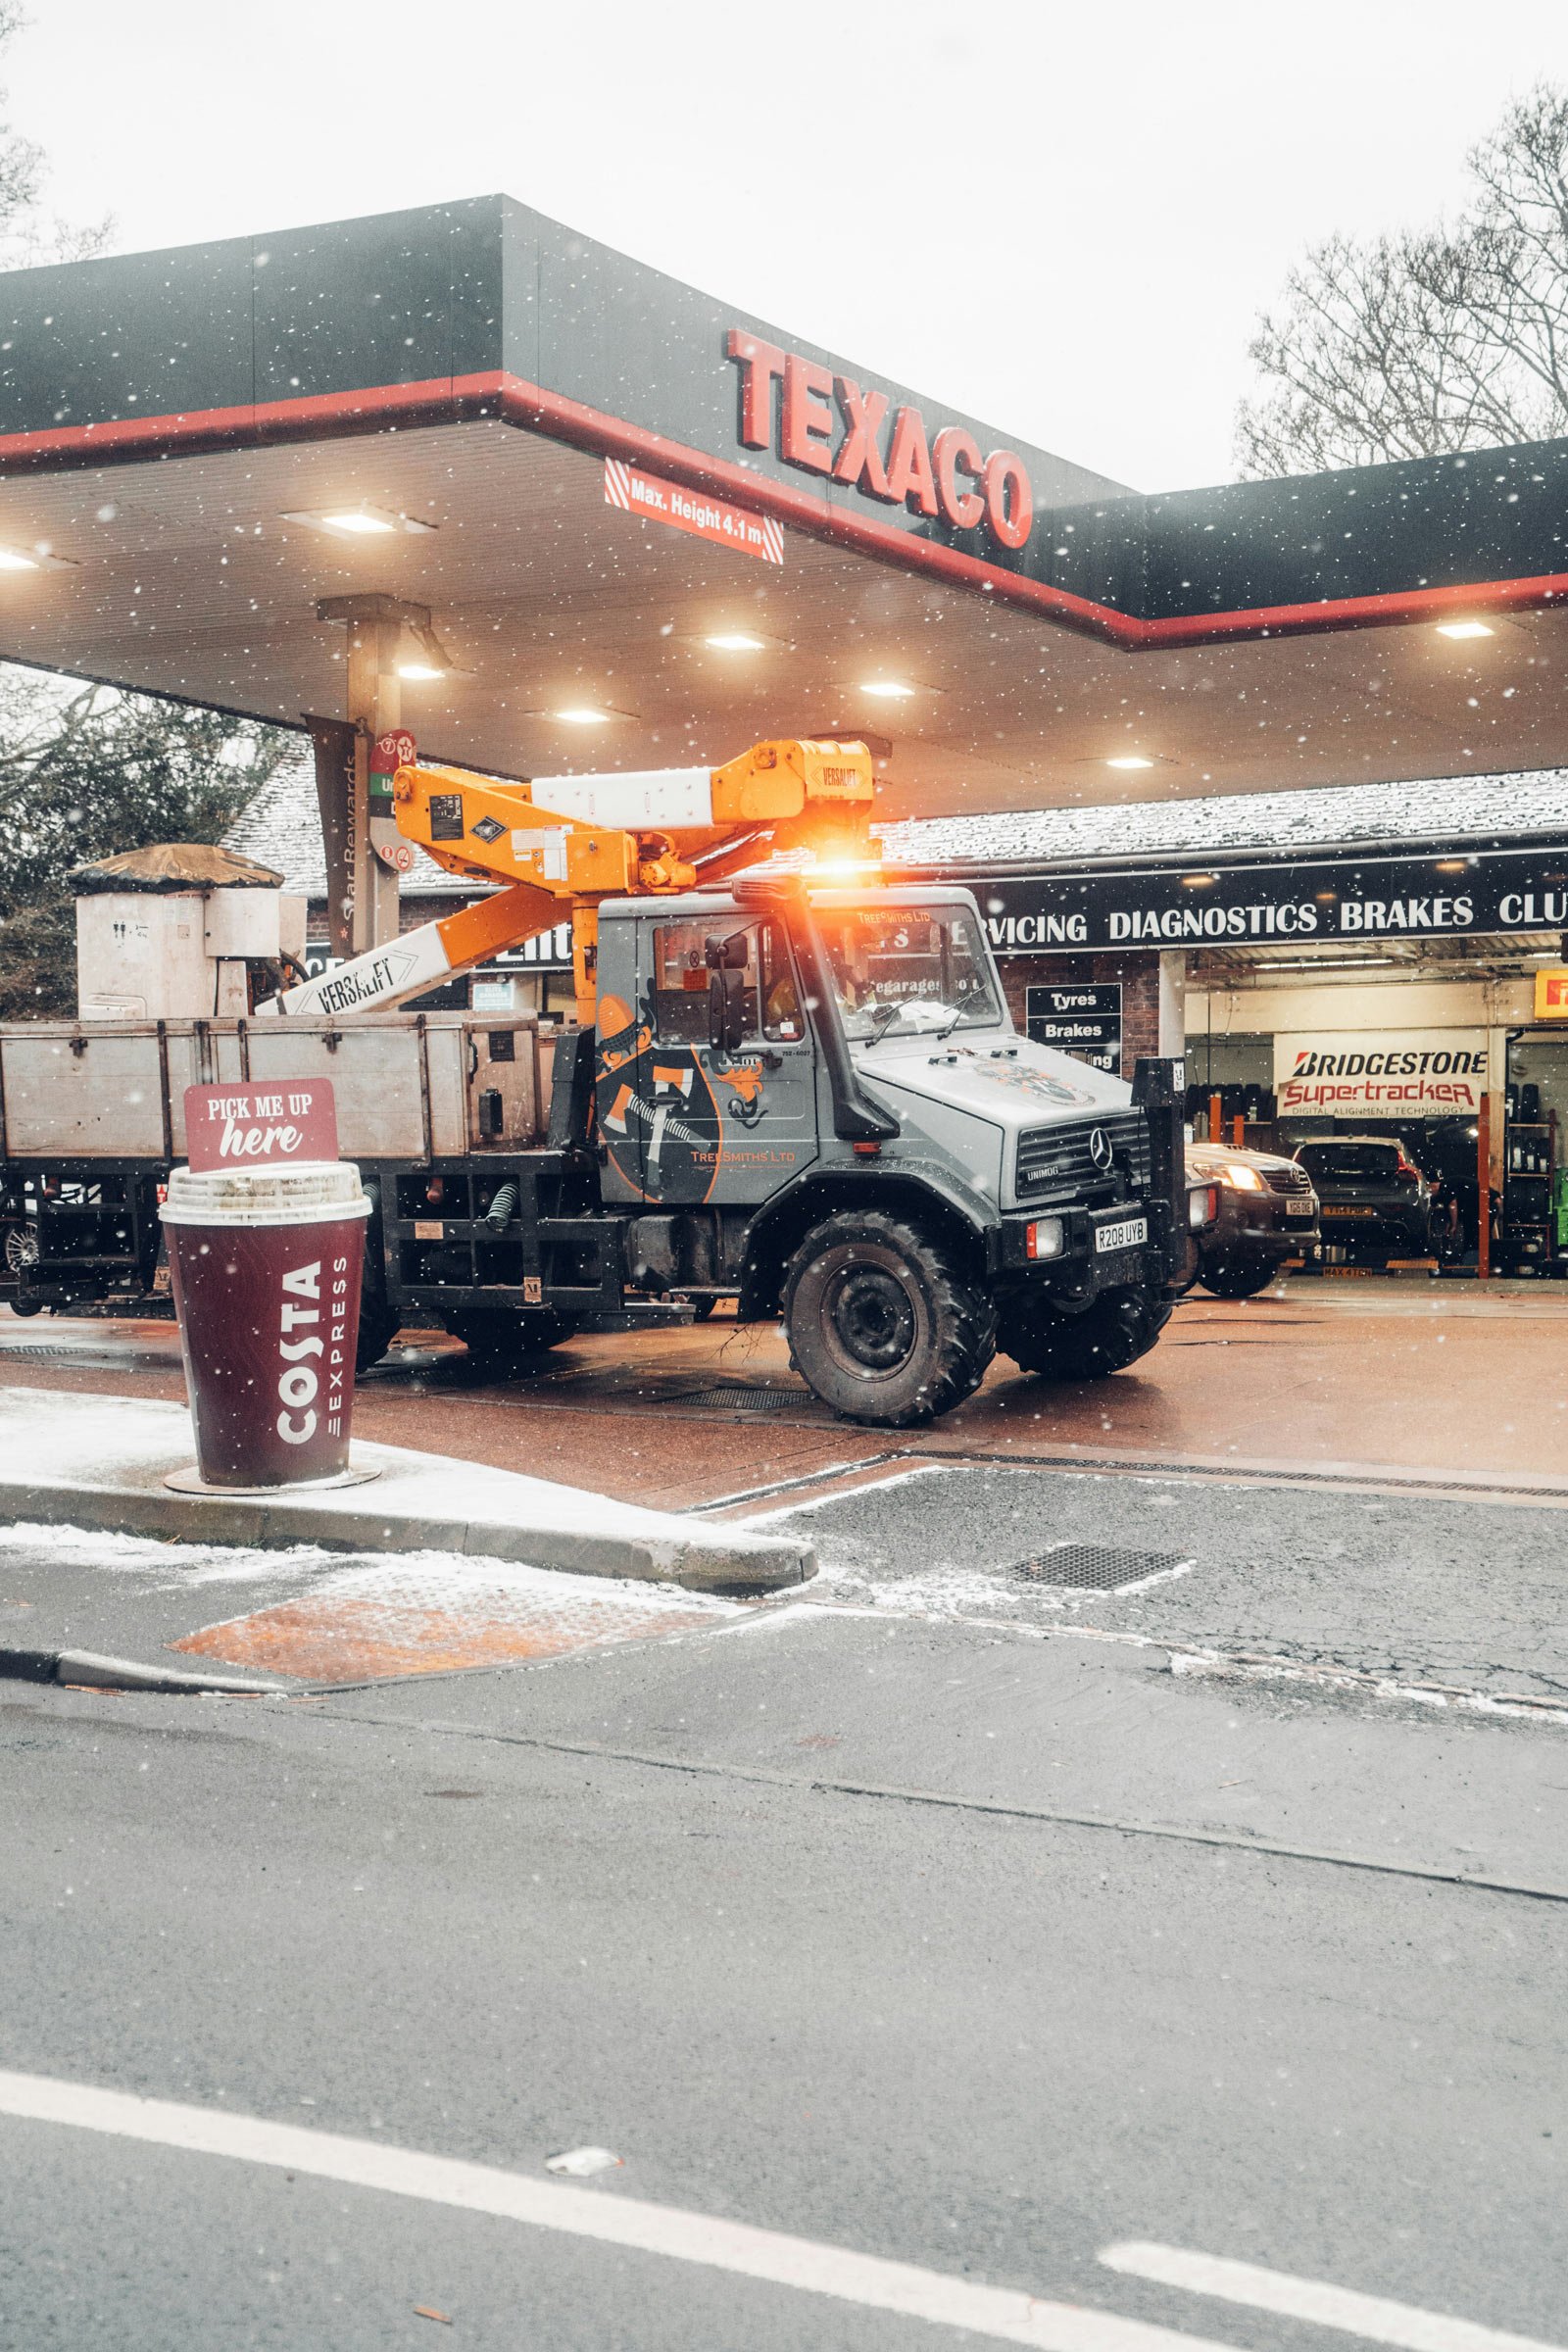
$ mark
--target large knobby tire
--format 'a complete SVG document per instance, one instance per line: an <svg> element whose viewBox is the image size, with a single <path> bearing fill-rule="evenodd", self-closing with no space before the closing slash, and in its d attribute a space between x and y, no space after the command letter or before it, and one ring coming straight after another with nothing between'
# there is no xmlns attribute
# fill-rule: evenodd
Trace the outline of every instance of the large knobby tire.
<svg viewBox="0 0 1568 2352"><path fill-rule="evenodd" d="M484 1376L500 1378L522 1375L536 1369L551 1349L570 1335L571 1324L550 1309L537 1308L508 1311L480 1310L456 1310L445 1317L447 1330L466 1344L474 1370Z"/></svg>
<svg viewBox="0 0 1568 2352"><path fill-rule="evenodd" d="M360 1312L356 1349L356 1375L362 1374L383 1358L400 1327L400 1318L386 1298L386 1279L378 1216L379 1185L363 1186L372 1208L364 1228Z"/></svg>
<svg viewBox="0 0 1568 2352"><path fill-rule="evenodd" d="M1014 1302L1004 1321L998 1346L1027 1372L1064 1381L1094 1381L1125 1370L1153 1348L1173 1309L1164 1297L1131 1288L1105 1292L1079 1314L1068 1315L1053 1307L1048 1298L1035 1296Z"/></svg>
<svg viewBox="0 0 1568 2352"><path fill-rule="evenodd" d="M904 1427L925 1422L958 1404L977 1388L996 1350L996 1308L990 1295L965 1277L950 1250L926 1233L888 1211L836 1212L808 1233L789 1263L783 1291L783 1315L794 1366L818 1397L843 1418L877 1426Z"/></svg>
<svg viewBox="0 0 1568 2352"><path fill-rule="evenodd" d="M1228 1253L1221 1251L1200 1260L1198 1282L1213 1296L1221 1299L1238 1300L1255 1296L1273 1280L1278 1270L1278 1262L1272 1258L1246 1252Z"/></svg>
<svg viewBox="0 0 1568 2352"><path fill-rule="evenodd" d="M379 1294L373 1294L362 1298L356 1349L356 1373L362 1374L384 1357L400 1327L400 1318Z"/></svg>

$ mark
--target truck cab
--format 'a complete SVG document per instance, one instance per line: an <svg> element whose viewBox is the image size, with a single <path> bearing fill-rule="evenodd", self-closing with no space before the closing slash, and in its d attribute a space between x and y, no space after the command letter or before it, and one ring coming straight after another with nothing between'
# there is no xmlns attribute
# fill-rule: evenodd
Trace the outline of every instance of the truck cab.
<svg viewBox="0 0 1568 2352"><path fill-rule="evenodd" d="M784 1313L796 1367L836 1411L886 1425L928 1417L972 1391L999 1346L1028 1369L1083 1378L1121 1368L1153 1345L1179 1284L1187 1213L1172 1068L1148 1064L1141 1102L1123 1082L1030 1042L1013 1028L974 898L960 889L808 887L798 874L763 871L724 889L652 902L606 902L600 909L593 1107L601 1198L626 1214L625 1276L634 1289L737 1294L743 1318Z"/></svg>

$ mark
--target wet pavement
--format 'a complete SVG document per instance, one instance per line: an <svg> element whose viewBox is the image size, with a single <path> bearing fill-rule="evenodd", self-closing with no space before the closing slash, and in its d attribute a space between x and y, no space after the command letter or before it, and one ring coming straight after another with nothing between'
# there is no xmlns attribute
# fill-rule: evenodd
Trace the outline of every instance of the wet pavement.
<svg viewBox="0 0 1568 2352"><path fill-rule="evenodd" d="M665 1509L689 1508L904 1452L916 1458L1114 1460L1308 1476L1393 1475L1568 1494L1568 1286L1525 1282L1488 1287L1415 1279L1379 1282L1293 1281L1250 1300L1226 1304L1199 1294L1181 1302L1159 1347L1134 1369L1102 1384L1043 1384L1000 1358L975 1397L927 1431L890 1433L837 1422L789 1371L783 1337L774 1325L739 1327L723 1311L707 1325L580 1336L556 1351L534 1377L502 1384L475 1378L460 1346L438 1334L406 1334L359 1387L356 1434L536 1474ZM175 1331L169 1324L15 1317L0 1311L0 1380L174 1399L184 1396Z"/></svg>
<svg viewBox="0 0 1568 2352"><path fill-rule="evenodd" d="M1142 1366L1094 1388L1046 1385L999 1364L972 1403L928 1431L887 1432L835 1423L789 1372L781 1335L730 1321L578 1339L525 1382L483 1381L444 1334L406 1334L362 1384L356 1436L438 1448L462 1460L531 1470L588 1490L809 1539L823 1563L813 1593L821 1606L1165 1646L1193 1671L1267 1672L1372 1703L1510 1704L1559 1715L1568 1704L1560 1534L1568 1493L1568 1294L1551 1287L1301 1285L1243 1303L1184 1300L1163 1343ZM251 1553L84 1538L0 1575L0 1631L9 1642L189 1658L321 1683L479 1669L704 1630L702 1613L532 1588L536 1573L437 1556L416 1563L309 1551ZM171 1325L0 1318L0 1382L125 1396L182 1396L176 1334ZM1104 1559L1061 1565L1069 1544Z"/></svg>
<svg viewBox="0 0 1568 2352"><path fill-rule="evenodd" d="M1129 1474L926 1463L766 1518L765 1526L810 1536L822 1566L812 1592L892 1615L930 1614L1054 1633L1118 1635L1225 1662L1244 1660L1362 1679L1433 1697L1481 1694L1568 1711L1568 1578L1561 1510L1449 1496Z"/></svg>

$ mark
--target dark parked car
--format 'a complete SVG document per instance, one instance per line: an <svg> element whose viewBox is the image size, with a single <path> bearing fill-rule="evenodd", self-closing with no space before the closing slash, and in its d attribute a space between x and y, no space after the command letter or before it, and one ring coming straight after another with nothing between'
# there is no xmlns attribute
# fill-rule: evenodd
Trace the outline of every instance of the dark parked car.
<svg viewBox="0 0 1568 2352"><path fill-rule="evenodd" d="M1191 1143L1186 1153L1189 1183L1200 1181L1216 1189L1218 1217L1199 1234L1197 1281L1218 1298L1237 1298L1252 1296L1266 1285L1285 1260L1315 1251L1319 1241L1316 1199L1310 1177L1295 1159L1209 1143Z"/></svg>
<svg viewBox="0 0 1568 2352"><path fill-rule="evenodd" d="M1319 1195L1323 1244L1346 1248L1352 1259L1384 1265L1393 1257L1427 1257L1433 1250L1433 1199L1429 1182L1396 1136L1339 1136L1303 1142L1296 1155Z"/></svg>

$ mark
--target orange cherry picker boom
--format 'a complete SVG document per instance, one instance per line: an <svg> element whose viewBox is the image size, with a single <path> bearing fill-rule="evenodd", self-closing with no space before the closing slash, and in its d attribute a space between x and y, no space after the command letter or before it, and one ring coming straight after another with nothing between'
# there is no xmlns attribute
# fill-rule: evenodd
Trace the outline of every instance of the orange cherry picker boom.
<svg viewBox="0 0 1568 2352"><path fill-rule="evenodd" d="M391 798L399 833L456 877L504 885L495 895L407 933L258 1008L293 1015L387 1010L571 917L578 1021L589 1028L595 1019L598 906L607 897L668 897L697 887L713 883L770 852L806 848L831 858L866 859L873 785L869 753L861 742L792 739L760 743L721 767L589 774L506 783L455 768L407 765L396 771Z"/></svg>

